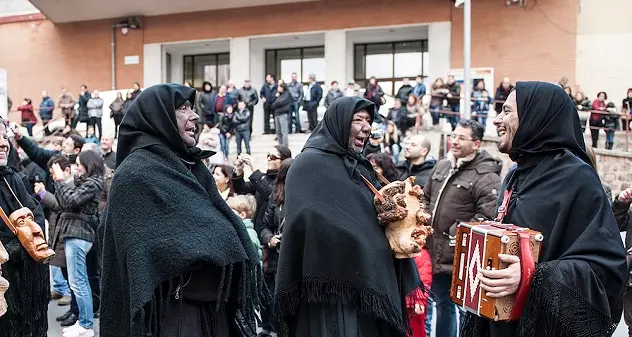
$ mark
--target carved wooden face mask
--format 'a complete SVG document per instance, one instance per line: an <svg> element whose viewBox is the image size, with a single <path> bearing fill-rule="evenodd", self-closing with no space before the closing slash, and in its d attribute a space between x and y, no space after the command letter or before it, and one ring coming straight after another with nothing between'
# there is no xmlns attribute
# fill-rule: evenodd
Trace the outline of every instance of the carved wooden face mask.
<svg viewBox="0 0 632 337"><path fill-rule="evenodd" d="M8 225L11 230L18 238L21 244L30 256L38 263L45 263L55 256L54 251L50 249L45 239L41 228L34 220L33 214L29 208L23 207L13 212L9 217L9 223Z"/></svg>
<svg viewBox="0 0 632 337"><path fill-rule="evenodd" d="M374 202L378 216L379 222L386 228L385 233L395 257L399 259L409 258L419 255L426 242L426 238L432 233L432 228L429 226L431 217L426 207L420 200L423 194L423 190L418 185L414 185L414 177L410 177L404 181L390 183L382 188L376 195Z"/></svg>
<svg viewBox="0 0 632 337"><path fill-rule="evenodd" d="M9 257L7 252L1 242L0 245L0 316L4 315L7 310L7 304L4 295L8 289L9 285L8 281L2 277L2 265L8 261Z"/></svg>

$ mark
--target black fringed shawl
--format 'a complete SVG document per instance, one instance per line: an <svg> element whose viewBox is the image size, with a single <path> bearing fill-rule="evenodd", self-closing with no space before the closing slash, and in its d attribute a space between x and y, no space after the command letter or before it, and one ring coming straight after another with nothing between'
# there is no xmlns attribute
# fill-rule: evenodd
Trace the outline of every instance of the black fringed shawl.
<svg viewBox="0 0 632 337"><path fill-rule="evenodd" d="M2 274L9 281L10 285L5 297L8 304L8 312L0 318L0 335L7 337L47 337L48 324L47 315L48 303L50 299L50 290L48 265L36 263L24 249L18 239L10 230L2 220L0 220L0 239L9 254L9 261L2 265ZM3 178L6 178L22 204L32 210L36 223L43 229L45 225L44 214L38 202L32 198L26 189L21 179L14 171L7 167L0 167L0 206L9 215L21 207L6 185Z"/></svg>
<svg viewBox="0 0 632 337"><path fill-rule="evenodd" d="M166 84L151 87L142 92L129 108L121 124L117 162L117 173L112 180L105 224L100 332L102 337L127 337L156 336L161 328L161 317L165 313L184 274L205 265L217 266L222 271L217 292L217 306L235 296L238 307L254 330L255 310L259 307L263 292L262 276L257 256L244 225L220 196L213 178L200 159L213 154L194 148L186 148L177 130L174 110L188 101L193 103L196 90L178 85ZM238 285L238 289L231 289L231 285Z"/></svg>
<svg viewBox="0 0 632 337"><path fill-rule="evenodd" d="M275 301L275 312L286 334L296 315L299 306L306 303L315 304L327 303L349 305L375 320L381 320L391 327L393 336L407 336L407 319L404 303L405 296L421 285L413 259L395 260L382 228L378 223L373 203L373 194L360 178L359 173L374 181L373 170L367 160L347 149L351 123L355 112L364 109L370 113L374 113L374 104L362 98L343 97L336 100L328 109L323 119L309 138L302 152L292 164L286 182L286 218L278 267Z"/></svg>
<svg viewBox="0 0 632 337"><path fill-rule="evenodd" d="M543 247L525 307L519 323L496 323L468 314L462 335L470 337L534 337L567 337L582 336L589 337L608 336L613 333L622 314L622 299L626 274L625 252L609 202L598 176L591 166L587 155L575 106L561 88L552 84L536 82L518 82L516 89L518 106L519 124L510 155L518 164L517 168L508 174L503 184L503 189L514 188L505 222L531 228L544 233Z"/></svg>

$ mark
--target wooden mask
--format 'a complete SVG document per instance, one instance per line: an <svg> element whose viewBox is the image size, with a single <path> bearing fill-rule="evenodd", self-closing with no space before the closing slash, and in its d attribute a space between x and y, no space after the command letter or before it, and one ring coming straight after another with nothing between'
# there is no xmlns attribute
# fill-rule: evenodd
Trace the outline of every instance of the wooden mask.
<svg viewBox="0 0 632 337"><path fill-rule="evenodd" d="M55 256L54 251L50 249L43 234L41 227L34 221L34 217L32 211L26 206L15 211L9 216L7 225L10 229L18 238L21 244L30 256L38 263L46 263Z"/></svg>
<svg viewBox="0 0 632 337"><path fill-rule="evenodd" d="M418 256L426 242L426 238L432 233L432 228L429 226L431 217L427 210L426 206L419 201L424 192L420 187L414 184L415 177L410 177L404 181L399 181L390 183L382 188L373 200L378 214L378 220L385 228L385 233L395 257L401 259Z"/></svg>

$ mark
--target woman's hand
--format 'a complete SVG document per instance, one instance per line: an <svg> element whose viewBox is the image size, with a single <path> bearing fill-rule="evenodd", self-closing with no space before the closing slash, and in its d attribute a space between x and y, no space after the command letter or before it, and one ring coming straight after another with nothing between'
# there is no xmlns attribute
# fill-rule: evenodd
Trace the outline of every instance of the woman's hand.
<svg viewBox="0 0 632 337"><path fill-rule="evenodd" d="M278 244L280 241L280 236L278 235L274 235L276 236L273 236L268 245L270 249L271 248L276 248Z"/></svg>
<svg viewBox="0 0 632 337"><path fill-rule="evenodd" d="M621 192L618 197L618 200L622 202L631 202L632 200L632 187L628 187L628 188Z"/></svg>
<svg viewBox="0 0 632 337"><path fill-rule="evenodd" d="M36 182L35 184L34 182L34 190L35 194L39 195L41 192L45 190L45 188L44 184L40 182Z"/></svg>
<svg viewBox="0 0 632 337"><path fill-rule="evenodd" d="M62 181L65 179L63 171L58 163L56 163L51 166L51 167L53 171L53 179L56 181Z"/></svg>
<svg viewBox="0 0 632 337"><path fill-rule="evenodd" d="M498 270L480 270L478 276L481 282L481 288L487 292L486 295L493 298L498 298L515 294L520 283L521 277L520 260L517 256L504 254L499 254L498 256L501 261L510 265L506 269Z"/></svg>

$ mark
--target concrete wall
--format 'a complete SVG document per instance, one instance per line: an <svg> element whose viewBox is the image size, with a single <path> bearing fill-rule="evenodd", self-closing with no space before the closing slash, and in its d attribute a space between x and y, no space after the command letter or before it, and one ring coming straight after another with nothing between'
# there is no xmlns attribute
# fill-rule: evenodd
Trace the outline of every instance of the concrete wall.
<svg viewBox="0 0 632 337"><path fill-rule="evenodd" d="M590 99L595 99L598 92L603 91L607 92L609 100L613 101L619 108L628 88L632 87L632 63L629 58L632 53L632 29L632 20L628 17L632 10L632 1L626 0L581 0L578 7L577 60L576 64L577 72L577 85Z"/></svg>

